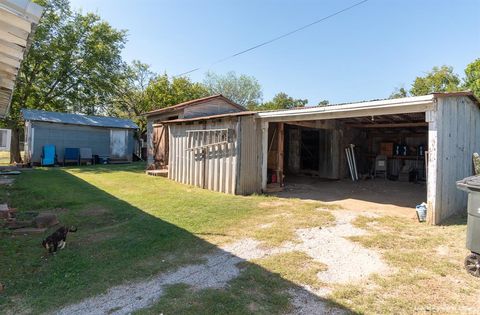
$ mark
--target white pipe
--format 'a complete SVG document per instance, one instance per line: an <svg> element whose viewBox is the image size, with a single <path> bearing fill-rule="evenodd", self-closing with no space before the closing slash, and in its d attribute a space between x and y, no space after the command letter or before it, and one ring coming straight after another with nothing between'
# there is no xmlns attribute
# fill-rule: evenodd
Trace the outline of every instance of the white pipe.
<svg viewBox="0 0 480 315"><path fill-rule="evenodd" d="M355 145L354 144L350 144L351 153L351 157L353 165L355 177L356 181L357 180L359 179L358 174L356 162L354 149Z"/></svg>
<svg viewBox="0 0 480 315"><path fill-rule="evenodd" d="M345 148L345 151L348 164L351 177L352 181L355 181L354 175L353 174L351 161L350 157L349 148Z"/></svg>

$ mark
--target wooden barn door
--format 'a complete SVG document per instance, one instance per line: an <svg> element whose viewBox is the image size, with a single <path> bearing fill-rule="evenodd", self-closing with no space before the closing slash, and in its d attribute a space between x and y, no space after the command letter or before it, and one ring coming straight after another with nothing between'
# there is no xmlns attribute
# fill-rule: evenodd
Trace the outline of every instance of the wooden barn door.
<svg viewBox="0 0 480 315"><path fill-rule="evenodd" d="M168 135L168 127L159 123L158 125L154 125L153 140L153 147L154 151L153 153L155 164L160 166L160 168L166 168L168 165L169 152Z"/></svg>

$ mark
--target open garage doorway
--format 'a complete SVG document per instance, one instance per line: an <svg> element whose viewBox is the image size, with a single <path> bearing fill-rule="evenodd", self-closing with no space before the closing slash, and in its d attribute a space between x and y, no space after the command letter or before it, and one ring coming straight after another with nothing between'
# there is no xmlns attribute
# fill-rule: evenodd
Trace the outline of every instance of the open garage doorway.
<svg viewBox="0 0 480 315"><path fill-rule="evenodd" d="M289 121L269 124L269 187L273 187L278 196L317 200L327 203L337 204L349 210L372 211L386 212L387 214L415 217L415 206L427 200L426 183L427 177L428 125L425 121L425 113L373 116L311 121ZM358 180L353 181L345 151L352 144L354 149ZM385 166L380 173L379 160Z"/></svg>

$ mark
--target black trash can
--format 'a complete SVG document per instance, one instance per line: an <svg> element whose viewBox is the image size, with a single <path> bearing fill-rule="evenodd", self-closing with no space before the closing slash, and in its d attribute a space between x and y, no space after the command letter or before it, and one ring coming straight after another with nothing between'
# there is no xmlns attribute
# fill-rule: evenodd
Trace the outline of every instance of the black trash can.
<svg viewBox="0 0 480 315"><path fill-rule="evenodd" d="M465 258L465 267L470 274L477 277L480 277L480 176L471 176L457 182L457 187L462 190L468 192L468 208L467 231L466 246L472 253Z"/></svg>

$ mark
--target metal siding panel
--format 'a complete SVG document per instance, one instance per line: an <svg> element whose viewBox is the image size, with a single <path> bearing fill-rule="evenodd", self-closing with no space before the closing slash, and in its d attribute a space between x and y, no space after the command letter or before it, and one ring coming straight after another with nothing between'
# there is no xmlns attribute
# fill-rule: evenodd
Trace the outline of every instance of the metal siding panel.
<svg viewBox="0 0 480 315"><path fill-rule="evenodd" d="M59 161L63 161L63 155L65 147L84 148L91 148L94 155L110 155L110 129L106 128L85 126L68 125L52 123L38 122L31 122L31 126L34 128L33 139L33 145L31 149L33 152L31 160L32 163L40 163L42 150L43 146L47 144L52 144L56 146L57 156ZM129 155L133 154L133 148L131 152L129 146Z"/></svg>
<svg viewBox="0 0 480 315"><path fill-rule="evenodd" d="M173 178L173 168L175 167L172 162L173 156L172 158L172 154L169 154L168 161L168 178L171 179ZM168 126L169 134L169 146L173 147L173 138L172 133L173 135L173 130L174 126L173 125L169 125L171 126Z"/></svg>
<svg viewBox="0 0 480 315"><path fill-rule="evenodd" d="M201 149L195 151L191 150L186 151L187 147L195 147L210 143L214 143L223 141L219 132L211 132L209 136L205 131L202 136L198 136L198 133L192 133L189 137L186 131L209 129L236 129L237 122L237 118L231 118L220 121L208 121L205 125L199 124L194 124L170 125L170 144L171 152L169 166L169 177L177 181L216 191L228 193L235 193L236 189L237 159L238 152L236 143L240 137L235 131L232 139L234 143L211 146L205 149L205 155L202 159Z"/></svg>

